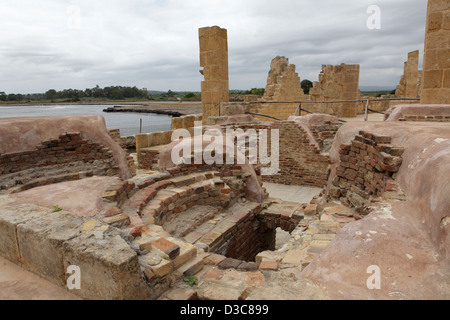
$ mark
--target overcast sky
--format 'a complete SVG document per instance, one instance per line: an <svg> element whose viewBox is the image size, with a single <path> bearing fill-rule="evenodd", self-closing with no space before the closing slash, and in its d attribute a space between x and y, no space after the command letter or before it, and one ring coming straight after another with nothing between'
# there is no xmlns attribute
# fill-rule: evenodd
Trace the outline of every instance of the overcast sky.
<svg viewBox="0 0 450 320"><path fill-rule="evenodd" d="M230 89L265 88L271 60L278 55L287 57L295 65L301 79L317 80L322 64L361 64L360 87L380 86L394 89L398 83L409 51L420 50L420 69L422 65L426 18L426 0L235 0L13 0L0 0L0 90L9 93L38 93L53 89L59 90L70 88L83 90L98 85L102 87L113 85L135 86L152 90L199 91L203 78L200 74L198 31L201 27L217 25L228 30ZM381 11L380 29L368 29L367 21L373 21L374 13L366 11L370 5L377 5Z"/></svg>

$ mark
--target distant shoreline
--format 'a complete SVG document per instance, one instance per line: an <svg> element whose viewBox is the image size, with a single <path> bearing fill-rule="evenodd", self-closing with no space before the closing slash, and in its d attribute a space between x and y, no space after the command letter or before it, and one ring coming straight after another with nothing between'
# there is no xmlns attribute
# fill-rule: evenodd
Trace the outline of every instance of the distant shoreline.
<svg viewBox="0 0 450 320"><path fill-rule="evenodd" d="M123 107L125 110L118 110L114 112L125 112L148 113L163 114L176 116L196 114L202 114L202 106L201 101L150 101L146 101L136 101L132 102L124 101L107 101L85 102L78 102L32 103L2 104L0 104L0 107L15 107L38 106L76 105L82 106L97 105L114 106Z"/></svg>
<svg viewBox="0 0 450 320"><path fill-rule="evenodd" d="M29 106L41 106L64 105L128 105L132 106L133 105L145 105L145 102L137 102L115 101L106 101L90 102L92 101L86 102L82 102L78 101L80 102L51 102L39 103L31 102L9 103L0 103L0 107Z"/></svg>

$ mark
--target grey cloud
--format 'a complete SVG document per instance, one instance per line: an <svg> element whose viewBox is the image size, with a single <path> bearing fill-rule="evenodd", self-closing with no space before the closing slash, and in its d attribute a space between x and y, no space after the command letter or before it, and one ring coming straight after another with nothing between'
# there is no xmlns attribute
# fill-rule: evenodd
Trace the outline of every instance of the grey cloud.
<svg viewBox="0 0 450 320"><path fill-rule="evenodd" d="M244 89L264 86L271 60L278 55L286 56L294 63L301 78L315 81L322 64L361 63L361 85L374 85L395 86L399 80L408 52L423 48L426 0L376 0L382 11L382 30L368 30L366 26L367 15L366 9L374 0L322 0L318 1L288 0L271 1L267 0L219 0L215 1L181 0L90 1L86 0L70 1L43 0L38 3L26 0L20 5L14 0L4 0L0 7L16 8L0 22L0 27L8 32L0 34L0 89L11 92L43 90L43 81L26 81L14 74L24 69L29 79L41 79L50 75L52 85L59 86L55 89L92 87L96 85L127 85L159 90L199 90L202 78L199 71L198 27L217 25L228 29L229 45L230 87ZM67 29L68 7L76 3L81 13L80 29ZM33 17L32 24L26 17Z"/></svg>

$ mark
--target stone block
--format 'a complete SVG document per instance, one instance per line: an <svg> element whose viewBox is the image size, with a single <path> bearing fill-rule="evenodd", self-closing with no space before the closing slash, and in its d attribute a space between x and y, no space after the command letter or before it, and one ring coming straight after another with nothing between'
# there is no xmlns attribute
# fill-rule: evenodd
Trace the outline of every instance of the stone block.
<svg viewBox="0 0 450 320"><path fill-rule="evenodd" d="M278 269L279 263L276 261L262 261L259 265L259 270L277 271Z"/></svg>
<svg viewBox="0 0 450 320"><path fill-rule="evenodd" d="M204 264L207 265L218 265L223 261L227 258L226 257L222 255L212 253L208 255L204 258Z"/></svg>
<svg viewBox="0 0 450 320"><path fill-rule="evenodd" d="M235 259L230 258L226 258L226 259L219 263L218 265L219 269L223 269L221 270L228 269L236 269L243 261Z"/></svg>
<svg viewBox="0 0 450 320"><path fill-rule="evenodd" d="M66 282L66 273L63 263L63 255L64 257L63 245L66 241L70 240L80 235L83 222L81 219L69 213L59 212L55 213L49 213L28 221L17 226L17 240L20 250L21 262L26 269L60 286L65 286Z"/></svg>
<svg viewBox="0 0 450 320"><path fill-rule="evenodd" d="M184 264L177 269L174 273L179 276L185 276L183 277L192 276L196 274L202 270L204 266L203 257L199 256L195 258Z"/></svg>
<svg viewBox="0 0 450 320"><path fill-rule="evenodd" d="M108 224L112 226L118 227L122 227L127 225L130 224L130 219L126 214L122 213L114 216L107 217L102 220L103 222Z"/></svg>
<svg viewBox="0 0 450 320"><path fill-rule="evenodd" d="M49 212L48 208L42 208L32 205L24 205L17 208L6 206L0 208L0 255L13 262L21 262L20 253L17 241L17 227L21 224L34 219Z"/></svg>
<svg viewBox="0 0 450 320"><path fill-rule="evenodd" d="M299 248L297 249L289 250L281 261L281 264L286 264L301 265L306 249L303 249Z"/></svg>
<svg viewBox="0 0 450 320"><path fill-rule="evenodd" d="M245 272L252 271L257 271L259 267L259 265L257 263L253 262L249 262L243 261L237 268L237 270L242 271L247 271Z"/></svg>
<svg viewBox="0 0 450 320"><path fill-rule="evenodd" d="M64 271L71 265L79 266L81 273L81 289L77 290L76 294L86 299L103 300L114 300L145 299L150 296L150 291L143 277L138 258L136 253L122 238L117 231L112 231L102 240L98 240L93 237L83 235L64 242L63 249Z"/></svg>
<svg viewBox="0 0 450 320"><path fill-rule="evenodd" d="M173 260L180 255L180 247L176 244L164 238L159 238L159 239L151 241L151 246L155 248L168 255L171 260Z"/></svg>
<svg viewBox="0 0 450 320"><path fill-rule="evenodd" d="M214 279L212 280L220 280L223 276L225 271L214 268L211 268L206 274L205 273L204 280Z"/></svg>
<svg viewBox="0 0 450 320"><path fill-rule="evenodd" d="M442 12L433 12L435 13L431 13L428 15L427 28L427 32L435 32L441 30L443 25L443 16Z"/></svg>
<svg viewBox="0 0 450 320"><path fill-rule="evenodd" d="M168 292L165 296L166 299L174 301L183 301L198 300L198 296L196 291L192 289L173 289Z"/></svg>
<svg viewBox="0 0 450 320"><path fill-rule="evenodd" d="M450 3L446 0L429 0L428 3L428 8L430 13L438 11L450 10Z"/></svg>
<svg viewBox="0 0 450 320"><path fill-rule="evenodd" d="M315 204L309 204L311 205L307 205L304 210L304 214L305 216L309 216L317 214L317 210L318 206Z"/></svg>
<svg viewBox="0 0 450 320"><path fill-rule="evenodd" d="M160 278L165 276L172 272L173 270L173 265L171 261L164 259L162 259L160 263L156 265L151 267L152 272L158 277Z"/></svg>
<svg viewBox="0 0 450 320"><path fill-rule="evenodd" d="M196 257L197 253L197 248L194 246L188 243L181 243L181 241L177 243L180 247L180 252L179 256L175 258L173 262L174 266L174 268L177 268Z"/></svg>
<svg viewBox="0 0 450 320"><path fill-rule="evenodd" d="M442 86L443 72L442 70L430 70L428 71L424 71L423 76L423 88L426 89L441 88Z"/></svg>

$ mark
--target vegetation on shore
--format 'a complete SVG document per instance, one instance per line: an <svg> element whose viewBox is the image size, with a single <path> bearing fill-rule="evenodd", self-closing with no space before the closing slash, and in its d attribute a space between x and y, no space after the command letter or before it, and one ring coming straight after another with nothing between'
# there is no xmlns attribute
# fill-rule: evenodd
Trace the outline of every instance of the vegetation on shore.
<svg viewBox="0 0 450 320"><path fill-rule="evenodd" d="M97 85L96 87L83 90L69 89L58 91L51 89L44 93L24 94L19 94L0 92L0 104L21 104L26 103L31 104L74 103L78 102L85 103L125 102L127 103L145 101L201 101L201 92L195 92L183 91L177 92L170 90L166 92L162 91L152 91L145 88L139 89L136 87L113 86L101 88ZM243 95L251 95L264 96L265 88L253 88L249 90L230 90L230 100L241 100ZM360 95L365 96L381 97L382 95L395 94L395 90L387 91L362 91ZM303 80L301 84L305 94L309 94L309 91L313 84L310 80Z"/></svg>

